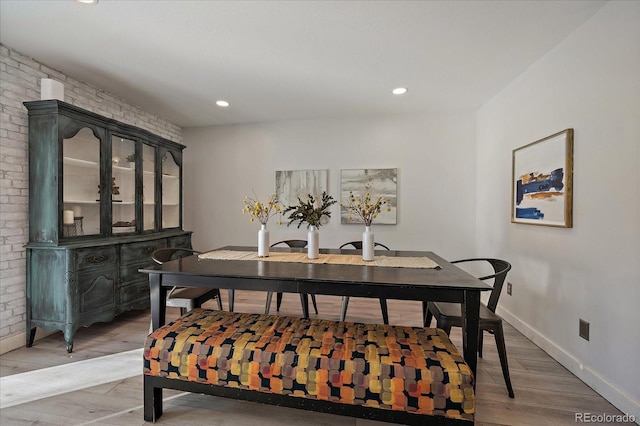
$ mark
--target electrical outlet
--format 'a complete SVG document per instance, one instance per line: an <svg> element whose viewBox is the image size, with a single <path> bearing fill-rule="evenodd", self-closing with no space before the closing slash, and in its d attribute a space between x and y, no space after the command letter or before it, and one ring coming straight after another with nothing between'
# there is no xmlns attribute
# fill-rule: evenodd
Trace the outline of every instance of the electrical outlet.
<svg viewBox="0 0 640 426"><path fill-rule="evenodd" d="M510 297L512 294L512 283L508 282L507 283L507 293Z"/></svg>
<svg viewBox="0 0 640 426"><path fill-rule="evenodd" d="M586 320L580 319L579 322L579 336L588 341L589 341L589 324Z"/></svg>

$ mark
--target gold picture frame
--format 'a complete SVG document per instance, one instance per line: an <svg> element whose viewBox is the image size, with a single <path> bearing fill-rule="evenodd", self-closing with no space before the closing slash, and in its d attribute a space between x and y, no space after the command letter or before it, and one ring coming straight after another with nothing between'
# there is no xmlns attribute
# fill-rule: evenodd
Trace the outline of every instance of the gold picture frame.
<svg viewBox="0 0 640 426"><path fill-rule="evenodd" d="M557 227L573 228L573 129L569 128L516 149L512 150L512 186L511 223L517 223Z"/></svg>

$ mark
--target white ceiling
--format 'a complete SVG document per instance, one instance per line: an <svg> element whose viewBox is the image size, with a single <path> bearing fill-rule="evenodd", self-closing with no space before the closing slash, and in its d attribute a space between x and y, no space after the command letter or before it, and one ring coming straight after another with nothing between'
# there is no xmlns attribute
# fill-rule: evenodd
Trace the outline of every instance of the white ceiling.
<svg viewBox="0 0 640 426"><path fill-rule="evenodd" d="M479 108L604 5L606 1L216 1L148 1L100 0L97 6L87 6L72 0L0 0L0 42L80 81L84 81L183 127L267 121ZM403 96L392 96L392 87L407 86L410 92ZM225 110L214 105L217 99L227 99L232 105Z"/></svg>

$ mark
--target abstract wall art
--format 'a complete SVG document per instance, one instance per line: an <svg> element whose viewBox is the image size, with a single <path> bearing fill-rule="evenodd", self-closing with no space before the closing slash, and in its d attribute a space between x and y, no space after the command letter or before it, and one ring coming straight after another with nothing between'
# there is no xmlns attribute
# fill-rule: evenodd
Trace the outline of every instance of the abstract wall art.
<svg viewBox="0 0 640 426"><path fill-rule="evenodd" d="M514 150L512 154L512 201L511 222L538 225L572 228L573 154L573 129L567 129Z"/></svg>
<svg viewBox="0 0 640 426"><path fill-rule="evenodd" d="M328 191L328 170L290 170L288 171L276 171L276 192L281 203L285 206L294 205L298 203L298 197L304 201L309 194L313 195L316 198L321 198L323 191Z"/></svg>
<svg viewBox="0 0 640 426"><path fill-rule="evenodd" d="M359 223L363 223L352 217L351 220L349 212L345 206L347 202L351 190L355 196L363 196L368 191L375 200L379 195L389 200L390 211L383 209L375 219L374 224L397 224L397 168L390 169L347 169L341 170L341 224Z"/></svg>

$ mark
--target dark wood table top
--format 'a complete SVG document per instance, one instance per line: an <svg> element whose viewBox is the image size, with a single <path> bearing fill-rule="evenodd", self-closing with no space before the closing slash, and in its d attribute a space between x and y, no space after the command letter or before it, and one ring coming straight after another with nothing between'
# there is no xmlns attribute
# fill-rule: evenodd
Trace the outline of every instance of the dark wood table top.
<svg viewBox="0 0 640 426"><path fill-rule="evenodd" d="M221 285L226 282L225 278L242 278L247 289L251 280L261 281L264 287L264 280L279 281L278 291L291 292L304 292L322 294L360 296L421 300L420 293L437 290L459 290L450 293L461 294L460 290L485 291L491 287L432 252L385 250L376 252L376 256L426 257L437 263L439 268L388 267L313 263L278 262L248 260L223 260L201 259L196 256L190 256L160 265L142 269L140 272L190 276L190 282L193 277L221 278ZM320 249L321 254L353 254L361 251L346 249ZM236 246L228 246L218 250L256 251L256 247ZM305 252L307 249L285 248L271 248L275 252ZM228 280L228 288L240 288L235 280ZM459 296L451 296L444 299L456 299L450 301L461 301ZM359 288L364 283L368 285L366 289ZM189 285L197 285L197 279ZM169 282L162 285L176 285Z"/></svg>

